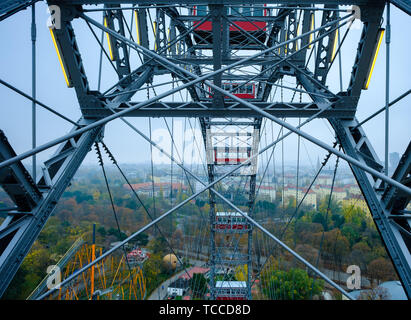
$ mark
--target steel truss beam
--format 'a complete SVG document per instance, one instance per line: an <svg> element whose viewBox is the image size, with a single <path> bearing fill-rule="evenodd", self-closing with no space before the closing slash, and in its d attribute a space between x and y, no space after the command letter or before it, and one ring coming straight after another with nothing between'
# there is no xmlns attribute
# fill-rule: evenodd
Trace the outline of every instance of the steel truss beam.
<svg viewBox="0 0 411 320"><path fill-rule="evenodd" d="M352 71L349 85L347 91L349 95L359 97L360 95L367 77L368 70L373 58L373 51L377 42L378 29L380 28L384 6L385 4L377 5L369 7L361 7L361 19L364 23L361 38L358 44L357 52Z"/></svg>
<svg viewBox="0 0 411 320"><path fill-rule="evenodd" d="M407 176L407 169L403 169L405 168L409 168L405 165L403 165L403 167L399 169L397 174L397 178L393 178L403 184L407 185L407 180L403 180L405 179L403 178ZM48 170L46 170L44 175L41 181L43 183L41 183L43 187L47 187L52 180L51 176L53 176L53 173L52 175L48 174ZM363 161L365 162L367 166L372 168L375 170L379 171L379 168L376 161L371 161L369 155L367 154L366 160ZM354 4L371 4L371 2L367 1L351 1L350 3L354 2ZM263 114L267 112L268 111L268 115L270 115L269 110L262 110L260 111L252 109L258 114ZM91 131L87 131L83 132L82 136L86 136L85 135L97 130L97 128L93 128L95 129L91 129ZM322 1L322 3L331 4L335 4L335 2L341 3L340 2L342 1ZM404 159L403 163L407 163L409 156L408 154L404 154L403 159ZM338 122L344 122L349 123L346 121L334 119L331 119L331 121ZM105 3L118 3L121 1L105 1ZM55 164L60 162L58 162L50 161L50 166L57 165ZM19 220L19 221L23 221L19 227L20 228L25 225L23 220ZM230 4L236 3L236 0L233 1L230 1L229 5ZM5 230L5 228L10 230L12 228L7 228L7 226L0 230ZM219 90L220 93L224 94L227 92ZM64 156L60 156L59 160L61 160L65 157ZM65 1L55 1L58 3L62 3ZM202 1L195 1L196 5ZM69 141L65 142L66 145L70 141L71 144L72 142L70 139ZM8 225L10 221L9 220L11 219L7 219L7 225ZM140 78L139 80L142 82L146 82ZM70 1L70 5L71 4L77 0L73 1ZM355 157L351 157L351 159L358 159ZM28 214L26 219L29 219L30 217ZM281 1L276 1L276 3L281 3ZM368 175L363 171L362 171L364 175ZM128 3L133 3L136 1L132 1ZM138 3L144 3L144 1L142 1ZM21 230L16 228L13 230ZM192 74L187 74L191 77ZM0 274L2 274L1 271L2 271L0 268ZM372 3L374 4L377 2L375 1ZM185 71L179 70L183 73ZM135 88L139 87L137 84ZM97 1L93 1L94 4ZM124 3L124 0L120 2ZM264 1L265 4L268 1ZM80 84L76 84L81 86L81 82ZM216 87L214 89L218 91ZM153 3L151 0L150 4ZM166 214L162 216L163 218ZM11 156L12 158L15 156ZM194 76L194 74L193 77L195 80ZM213 87L212 85L209 86ZM391 203L390 201L387 202ZM309 2L312 3L312 1ZM175 69L178 70L178 68ZM388 195L387 198L389 198ZM159 221L158 218L157 221ZM303 0L302 3L304 2ZM144 69L147 70L149 69ZM77 92L77 87L76 90ZM80 102L80 97L79 100ZM116 102L117 103L118 99ZM356 169L359 170L361 169ZM50 193L52 192L51 190Z"/></svg>
<svg viewBox="0 0 411 320"><path fill-rule="evenodd" d="M409 232L411 231L410 225L411 219L403 216L403 210L409 202L410 198L410 194L403 194L395 188L389 187L383 195L380 188L381 180L350 164L352 170L367 203L375 223L402 283L407 296L411 299L411 243L408 234L400 229L396 224L391 223L389 217L395 215L394 221L399 222L404 229ZM346 121L335 119L329 119L330 122L333 127L340 142L346 154L383 173L383 167L364 132L361 125L354 130L350 130L358 125L358 120ZM410 162L411 158L410 151L409 145L393 177L397 181L409 186ZM397 192L397 196L393 195Z"/></svg>
<svg viewBox="0 0 411 320"><path fill-rule="evenodd" d="M336 31L330 34L326 37L321 39L318 44L316 58L315 66L314 77L318 80L323 84L325 84L330 64L333 58L333 49L336 43L337 39L336 34L337 36L338 28ZM322 12L322 25L335 21L338 17L338 13L335 11L327 11ZM321 35L327 32L333 28L331 27L320 30L319 35ZM334 5L335 6L326 5L325 7L329 9L338 9L338 7Z"/></svg>
<svg viewBox="0 0 411 320"><path fill-rule="evenodd" d="M156 102L128 113L128 117L203 117L207 116L214 117L256 117L261 116L256 112L240 105L236 102L225 102L225 108L219 108L211 102ZM281 117L309 117L317 113L321 110L315 103L272 103L262 102L253 104L267 112L273 115ZM341 107L342 103L338 102L333 105L333 107L325 111L319 116L322 118L337 118L352 119L355 113L355 107ZM83 110L85 118L103 118L113 113L110 110L103 108L92 109ZM118 108L113 108L117 112L122 111L139 104L141 102L129 102L121 104Z"/></svg>
<svg viewBox="0 0 411 320"><path fill-rule="evenodd" d="M1 21L14 14L24 9L41 0L3 0L0 4L0 21Z"/></svg>
<svg viewBox="0 0 411 320"><path fill-rule="evenodd" d="M410 253L400 232L409 237L409 231L400 226L396 223L386 224L386 215L382 214L382 210L378 208L378 199L372 185L366 190L367 183L365 174L370 173L375 181L379 178L390 183L399 188L407 194L407 196L411 194L409 187L393 179L387 177L378 170L379 165L376 157L372 158L372 155L375 154L369 146L363 150L360 158L357 151L353 146L364 147L366 140L364 135L355 145L351 145L352 149L352 153L345 151L347 155L333 149L322 142L306 134L283 121L263 111L258 109L252 104L238 98L224 90L219 88L206 80L206 84L237 101L257 111L268 118L327 150L348 161L366 198L371 211L377 215L374 219L390 254L405 288L407 295L410 293L410 285L411 271L410 266L411 258ZM358 127L358 121L353 124ZM335 123L339 120L329 121ZM335 128L336 133L339 128Z"/></svg>
<svg viewBox="0 0 411 320"><path fill-rule="evenodd" d="M299 260L305 264L322 278L338 290L350 298L349 294L324 275L321 272L311 265L300 256L294 252L257 223L249 217L245 217L251 222L250 225L255 225L267 235L292 254ZM190 175L204 186L207 185L200 178L195 175L187 168L155 143L134 126L125 119L121 118L130 128L136 132L154 147L158 149L172 161L177 164L180 168ZM212 182L208 186L212 192L210 193L216 195L236 211L244 216L244 213L228 200L226 199L213 188L215 187L210 187L223 180L226 177L235 175L235 171L246 165L246 161L244 163L233 169L224 175L217 178ZM273 147L291 133L287 133L274 141L255 154L250 157L249 161ZM203 140L205 136L206 138L205 131L213 122L208 119L200 118L200 121L203 134ZM259 118L247 123L249 125L253 124L255 128L261 125L261 118ZM215 205L215 196L210 195L210 199ZM135 236L139 233L145 230L141 230L133 235ZM216 222L213 219L211 223ZM205 190L201 190L198 194ZM168 212L164 216L172 212ZM213 242L209 245L212 246ZM86 270L87 266L83 269ZM304 123L300 124L304 126Z"/></svg>
<svg viewBox="0 0 411 320"><path fill-rule="evenodd" d="M253 110L270 119L276 123L303 137L324 149L329 151L350 163L369 173L370 173L395 186L408 194L411 194L411 189L376 170L366 165L352 157L345 154L335 149L327 144L280 119L271 115L267 112L258 108L253 104L243 99L239 98L231 93L213 84L213 83L206 79L214 75L215 72L221 72L234 66L231 65L201 77L196 76L195 74L171 63L166 59L152 52L144 50L145 49L135 44L134 46L138 47L148 54L156 59L160 62L170 66L195 79L190 82L191 86L200 81L204 81L205 84L211 88L227 96L233 100ZM104 30L108 30L95 21L83 15L84 18L89 21L98 26ZM319 101L325 108L330 105L324 105L324 101ZM266 50L268 51L276 49L278 47L273 47ZM120 117L119 113L113 117ZM6 164L0 163L0 167L5 165ZM318 84L318 82L313 79L314 83ZM264 54L264 51L258 54L259 55ZM244 61L246 61L250 58L245 58ZM120 113L127 113L124 110ZM110 116L104 119L112 118Z"/></svg>
<svg viewBox="0 0 411 320"><path fill-rule="evenodd" d="M405 0L391 0L389 1L400 9L407 13L409 15L411 15L411 3L409 1Z"/></svg>
<svg viewBox="0 0 411 320"><path fill-rule="evenodd" d="M170 3L174 4L176 1L164 0L93 0L55 0L56 3L64 3L76 5L84 5L89 4L91 5L107 3L112 4L120 4L118 3L130 4L151 5L155 4L162 5L160 4ZM373 5L377 3L381 4L385 2L385 0L299 0L298 4L306 6L313 4L347 5ZM241 0L185 0L184 4L196 5L199 4L204 4L206 5L215 3L227 5L243 5L245 1ZM279 4L283 5L296 4L298 1L292 0L254 0L253 3L258 4Z"/></svg>
<svg viewBox="0 0 411 320"><path fill-rule="evenodd" d="M392 214L396 216L399 214L404 214L404 210L407 206L410 200L410 195L405 194L397 189L390 186L387 186L382 196L382 200L384 203L386 208L391 211ZM411 170L411 141L399 162L398 166L393 174L392 178L400 182L405 185L410 186L411 182L410 176ZM404 226L405 228L409 228L409 226ZM398 216L399 218L402 216Z"/></svg>
<svg viewBox="0 0 411 320"><path fill-rule="evenodd" d="M101 127L97 127L62 143L52 158L46 161L42 169L43 174L38 183L38 187L42 192L42 196L37 198L35 203L27 210L19 211L21 210L10 211L0 227L0 296L2 296L37 237L55 208L62 194L93 144L96 140L101 132ZM19 162L11 167L15 175L21 169L22 164ZM30 179L27 173L19 181L24 187ZM2 173L7 172L7 169L3 169ZM6 144L2 143L2 150ZM15 205L20 206L17 200ZM34 184L33 188L37 188Z"/></svg>
<svg viewBox="0 0 411 320"><path fill-rule="evenodd" d="M277 15L275 23L272 25L270 33L267 42L267 46L270 47L276 43L280 43L284 40L285 28L284 23L285 25L285 20L290 11L291 10L281 9ZM271 91L272 87L272 83L274 83L283 76L278 67L271 72L268 78L268 84L259 83L258 97L265 101L267 100ZM264 59L270 61L272 64L273 59L268 52ZM262 71L263 71L270 66L262 65Z"/></svg>
<svg viewBox="0 0 411 320"><path fill-rule="evenodd" d="M129 75L131 71L127 44L109 36L110 45L112 57L109 57L115 61L118 75L120 80L125 77ZM114 5L106 4L104 8L111 9L106 11L105 10L104 20L105 18L107 27L120 34L125 37L124 17L119 5ZM122 84L127 85L130 78L124 80L126 81L122 81Z"/></svg>
<svg viewBox="0 0 411 320"><path fill-rule="evenodd" d="M96 98L98 92L90 90L88 80L85 71L73 28L71 23L77 11L72 7L61 6L60 10L61 16L61 24L60 28L52 28L55 40L58 47L65 70L68 81L68 85L74 87L75 89L79 104L81 109L94 108L101 106L101 102ZM53 4L54 2L49 1L48 4Z"/></svg>
<svg viewBox="0 0 411 320"><path fill-rule="evenodd" d="M8 167L0 169L0 184L5 191L18 208L17 210L22 212L29 211L34 208L43 196L37 186L21 162L18 162ZM3 161L16 155L2 130L0 130L0 161Z"/></svg>
<svg viewBox="0 0 411 320"><path fill-rule="evenodd" d="M199 118L206 153L208 174L208 179L209 183L213 183L219 175L217 168L226 167L230 165L220 163L214 158L220 152L244 153L250 151L249 157L258 153L259 137L259 133L261 126L261 117L255 118L244 126L239 127L237 123L233 120L227 119L223 120L219 119L216 125L212 117ZM210 211L209 209L210 237L210 294L212 299L217 299L220 295L221 291L216 285L215 277L218 269L228 270L231 266L247 265L248 274L247 278L245 291L247 299L251 299L252 241L252 229L250 226L247 231L247 253L240 253L238 246L239 238L235 238L245 232L231 229L224 233L226 242L221 243L216 248L216 235L221 235L215 227L216 221L216 201L214 192L210 192L209 197ZM241 172L241 176L246 176L249 181L248 204L248 214L252 215L252 208L254 204L256 187L255 189L256 179L257 157L252 157L254 158L249 164L251 165L250 170ZM237 128L237 132L224 132L228 127L233 128Z"/></svg>

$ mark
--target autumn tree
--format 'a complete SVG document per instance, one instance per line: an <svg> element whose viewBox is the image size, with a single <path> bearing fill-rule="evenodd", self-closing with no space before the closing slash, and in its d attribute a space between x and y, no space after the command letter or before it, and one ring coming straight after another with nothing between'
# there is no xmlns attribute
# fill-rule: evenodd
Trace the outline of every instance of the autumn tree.
<svg viewBox="0 0 411 320"><path fill-rule="evenodd" d="M368 273L372 279L377 280L378 283L390 280L395 280L396 278L396 274L391 263L387 259L380 257L370 262L368 266Z"/></svg>

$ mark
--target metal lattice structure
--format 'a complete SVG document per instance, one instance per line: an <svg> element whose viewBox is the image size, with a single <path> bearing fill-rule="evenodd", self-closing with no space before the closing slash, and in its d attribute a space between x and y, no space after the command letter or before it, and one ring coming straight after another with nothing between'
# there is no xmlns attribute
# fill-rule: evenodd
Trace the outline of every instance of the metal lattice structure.
<svg viewBox="0 0 411 320"><path fill-rule="evenodd" d="M234 297L238 299L251 299L251 276L249 272L245 287L233 289L232 295L227 289L215 284L229 284L229 281L217 282L215 278L217 271L224 271L231 268L247 265L247 270L252 270L252 228L245 218L236 212L216 212L216 199L214 194L210 193L209 201L210 205L210 224L211 228L210 247L210 259L211 271L210 275L211 299L229 299ZM259 135L261 124L261 118L251 119L239 119L244 123L240 125L236 124L236 119L220 119L200 118L206 148L206 152L209 184L228 171L227 168L240 165L258 153ZM248 164L242 167L236 175L231 176L232 184L240 184L239 178L244 177L248 186L244 192L248 194L248 201L245 205L249 208L248 212L251 212L255 197L257 166L257 157L254 157ZM247 248L238 249L240 239L246 231L247 238ZM216 239L219 234L221 239Z"/></svg>
<svg viewBox="0 0 411 320"><path fill-rule="evenodd" d="M382 0L328 0L280 1L254 1L250 6L239 0L221 1L188 0L175 4L169 1L73 0L48 0L54 19L50 31L59 59L67 86L75 90L82 116L77 122L68 119L74 126L68 134L18 155L14 151L4 132L0 131L0 185L15 203L0 228L0 296L3 294L92 145L102 140L105 124L120 117L130 126L125 117L182 117L199 118L205 149L209 183L202 181L181 164L177 163L186 173L202 184L203 188L135 233L125 240L73 274L73 278L204 191L209 191L210 255L211 277L211 298L251 298L253 231L260 230L332 285L349 296L346 292L253 219L258 156L293 132L348 162L364 196L385 246L407 294L411 298L410 214L406 209L411 197L411 143L406 150L391 178L378 157L356 115L360 93L367 87L383 32L383 13L387 2ZM83 20L95 37L118 77L104 93L90 85L76 38L74 20ZM354 19L361 19L362 29L348 87L334 93L328 88L327 77L340 52L342 29L350 27ZM328 120L343 151L330 146L300 129L304 124L319 117ZM264 117L290 131L265 148L259 150L261 124ZM27 171L21 161L53 146L58 146L57 152L42 165L42 175L36 179ZM247 279L235 290L226 290L227 283L216 278L219 272L240 265L248 265ZM131 101L136 93L148 86L162 85L162 75L171 76L179 85L142 101ZM235 185L241 180L246 184L247 203L234 203L219 192L219 183ZM278 88L287 88L282 82L287 76L295 82L293 92L304 96L304 101L272 101L272 93ZM38 1L3 1L0 7L0 21ZM189 95L184 101L169 101L166 97L186 89ZM408 14L411 13L409 2L397 0L390 2ZM296 128L282 118L302 118L306 120ZM132 31L123 15L131 11L136 32ZM107 39L105 47L99 40L93 29L100 29ZM103 22L98 22L89 15L94 11L103 13ZM238 244L241 237L247 237L247 246L239 249ZM1 79L2 84L23 95L20 91ZM34 97L26 96L36 104L48 108ZM354 5L353 10L340 9L344 5ZM216 204L224 205L228 209L220 212ZM233 228L232 218L239 219ZM361 15L357 16L356 8L360 9Z"/></svg>

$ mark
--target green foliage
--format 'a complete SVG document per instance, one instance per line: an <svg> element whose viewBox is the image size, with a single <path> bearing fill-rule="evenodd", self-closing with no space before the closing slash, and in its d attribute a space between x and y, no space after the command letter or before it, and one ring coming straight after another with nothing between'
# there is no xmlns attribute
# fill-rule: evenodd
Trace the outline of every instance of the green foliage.
<svg viewBox="0 0 411 320"><path fill-rule="evenodd" d="M166 241L165 238L161 237L159 237L151 240L148 244L148 248L151 252L164 256L167 250L168 250L168 246Z"/></svg>
<svg viewBox="0 0 411 320"><path fill-rule="evenodd" d="M106 236L107 233L104 227L102 226L96 229L98 230L95 230L103 236L103 237Z"/></svg>
<svg viewBox="0 0 411 320"><path fill-rule="evenodd" d="M263 286L263 292L268 299L283 300L307 300L321 293L323 289L323 280L315 280L309 277L305 270L294 268L289 271L275 270L268 274L268 279L264 280L262 284Z"/></svg>
<svg viewBox="0 0 411 320"><path fill-rule="evenodd" d="M360 231L360 227L354 224L348 223L346 225L345 223L341 230L343 235L349 240L351 246L358 242L360 240L361 236Z"/></svg>
<svg viewBox="0 0 411 320"><path fill-rule="evenodd" d="M277 206L275 203L265 200L259 200L261 201L257 201L255 207L255 211L256 213L261 212L268 212L272 214L274 214L276 210Z"/></svg>
<svg viewBox="0 0 411 320"><path fill-rule="evenodd" d="M361 227L362 222L366 220L366 213L359 208L357 207L344 206L342 212L347 223L355 225L359 227Z"/></svg>
<svg viewBox="0 0 411 320"><path fill-rule="evenodd" d="M79 190L76 190L72 192L68 191L66 191L65 196L70 197L74 197L77 203L79 203L79 204L85 201L87 202L90 201L94 201L93 196L89 194L83 192Z"/></svg>
<svg viewBox="0 0 411 320"><path fill-rule="evenodd" d="M96 242L104 248L108 248L111 242L122 240L139 228L151 221L144 209L135 198L131 191L124 190L122 178L110 171L111 188L122 233L119 235L104 182L100 170L93 173L87 172L82 179L74 180L59 202L53 215L48 221L14 279L5 296L11 299L24 299L45 275L47 266L55 263L80 236L87 241L91 241L91 227L93 223L97 224ZM341 207L333 197L327 218L328 196L319 201L318 210L302 206L285 233L283 240L288 244L300 249L303 256L308 258L311 254L313 261L317 259L319 245L323 230L325 230L321 257L322 267L333 268L343 270L347 263L360 265L364 275L378 279L395 279L390 261L373 221L369 214L356 207L348 206ZM178 246L185 246L183 233L185 237L208 237L208 230L202 226L199 212L208 217L210 207L206 198L197 198L179 209L172 218L159 224L174 248L184 248ZM167 242L152 228L134 238L136 245L147 246L152 255L147 262L147 283L150 291L170 276L170 270L166 270L162 262L162 257L169 252ZM277 208L277 204L267 200L260 200L255 203L254 214L262 219L267 219L266 227L276 235L283 229L286 224L269 218L284 217L281 212L281 207ZM159 197L155 199L155 211L153 198L141 194L141 199L153 217L169 209L172 205L168 190L161 190ZM244 193L236 192L236 186L231 186L225 191L217 184L216 189L228 197L235 193L234 203L245 203L248 199ZM173 190L174 203L187 198L187 192L180 190ZM295 198L283 214L290 216L295 213ZM10 203L2 197L0 201L0 207L9 207ZM143 178L130 178L131 183L143 182ZM173 217L179 217L182 229L177 228L177 220ZM228 275L224 280L236 280L233 275ZM257 259L266 254L257 250ZM217 205L219 211L224 211L224 206ZM216 280L223 280L222 276L216 276ZM267 287L273 284L265 283Z"/></svg>
<svg viewBox="0 0 411 320"><path fill-rule="evenodd" d="M333 214L340 214L342 209L341 206L337 200L333 197L331 199L331 203L329 200L329 196L325 196L327 197L324 197L320 200L318 208L320 212L325 213L327 212L328 205L329 207L329 211L330 215Z"/></svg>
<svg viewBox="0 0 411 320"><path fill-rule="evenodd" d="M143 267L143 271L147 286L146 288L147 292L147 296L164 281L169 277L168 271L164 267L163 261L162 259L162 255L158 254L151 254L149 259L144 263Z"/></svg>
<svg viewBox="0 0 411 320"><path fill-rule="evenodd" d="M121 230L120 234L117 228L111 228L107 231L107 235L111 235L116 237L117 239L115 240L121 241L127 238L127 235L123 232Z"/></svg>
<svg viewBox="0 0 411 320"><path fill-rule="evenodd" d="M136 238L134 238L138 245L142 246L146 246L149 240L148 239L148 235L144 233L140 233Z"/></svg>
<svg viewBox="0 0 411 320"><path fill-rule="evenodd" d="M190 287L195 298L203 298L207 291L207 281L203 274L199 273L194 273L192 278L190 280Z"/></svg>
<svg viewBox="0 0 411 320"><path fill-rule="evenodd" d="M313 224L314 223L318 223L322 225L324 229L324 230L328 230L328 222L329 222L327 218L326 213L322 212L318 212L316 213L315 213L312 219Z"/></svg>
<svg viewBox="0 0 411 320"><path fill-rule="evenodd" d="M341 227L345 222L345 217L343 215L339 214L334 214L331 217L332 222L333 220L333 224L334 228L341 228Z"/></svg>
<svg viewBox="0 0 411 320"><path fill-rule="evenodd" d="M35 244L29 254L27 255L13 280L2 298L7 300L10 299L14 300L18 299L22 300L26 298L46 275L48 265L49 266L55 264L56 261L50 258L48 251L44 248Z"/></svg>

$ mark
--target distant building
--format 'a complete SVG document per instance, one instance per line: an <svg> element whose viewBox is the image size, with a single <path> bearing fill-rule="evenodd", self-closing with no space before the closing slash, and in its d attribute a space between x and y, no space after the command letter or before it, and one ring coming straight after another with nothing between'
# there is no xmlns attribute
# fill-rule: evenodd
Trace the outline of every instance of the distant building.
<svg viewBox="0 0 411 320"><path fill-rule="evenodd" d="M285 188L284 189L284 199L281 200L286 202L292 197L295 199L297 195L298 201L297 199L298 203L304 196L307 193L306 197L305 198L303 202L304 205L309 206L315 209L316 209L317 205L317 197L314 191L309 189L308 193L306 188L298 188L298 194L295 186L290 186Z"/></svg>
<svg viewBox="0 0 411 320"><path fill-rule="evenodd" d="M398 165L400 160L400 156L398 152L391 152L393 153L389 153L389 165L392 172L393 172Z"/></svg>
<svg viewBox="0 0 411 320"><path fill-rule="evenodd" d="M351 196L342 200L342 205L345 206L356 208L360 208L363 211L369 214L370 214L370 212L367 204L362 195L353 195L355 196Z"/></svg>
<svg viewBox="0 0 411 320"><path fill-rule="evenodd" d="M280 175L278 176L277 180L279 184L283 184L284 182L284 185L292 185L296 184L296 175L293 173L285 173L284 176Z"/></svg>
<svg viewBox="0 0 411 320"><path fill-rule="evenodd" d="M259 195L262 196L266 197L271 201L275 201L276 197L276 191L274 186L268 185L261 185L259 189Z"/></svg>
<svg viewBox="0 0 411 320"><path fill-rule="evenodd" d="M171 295L182 296L188 291L189 285L189 280L182 278L178 278L178 279L171 283L169 285L167 289L167 294L171 296Z"/></svg>
<svg viewBox="0 0 411 320"><path fill-rule="evenodd" d="M331 185L332 183L332 176L326 175L319 175L316 180L318 184L325 185Z"/></svg>
<svg viewBox="0 0 411 320"><path fill-rule="evenodd" d="M154 196L159 196L162 191L164 196L165 197L169 196L170 191L172 186L172 188L174 197L176 196L179 190L186 191L187 191L187 186L186 186L181 183L176 183L164 182L160 182L158 183L154 183ZM151 182L148 182L144 183L132 184L133 189L141 194L143 194L152 197L153 195L153 183ZM122 186L126 189L130 190L130 187L127 183Z"/></svg>
<svg viewBox="0 0 411 320"><path fill-rule="evenodd" d="M349 196L353 196L362 195L362 193L360 189L357 184L347 184L342 187L346 190L349 195Z"/></svg>
<svg viewBox="0 0 411 320"><path fill-rule="evenodd" d="M341 202L342 200L346 198L347 194L345 188L334 187L333 189L332 196L337 202Z"/></svg>
<svg viewBox="0 0 411 320"><path fill-rule="evenodd" d="M318 184L313 187L313 190L317 196L318 200L319 200L330 195L331 189L331 185L326 185ZM333 189L332 196L338 202L342 201L343 199L347 197L347 192L345 188L334 187Z"/></svg>

